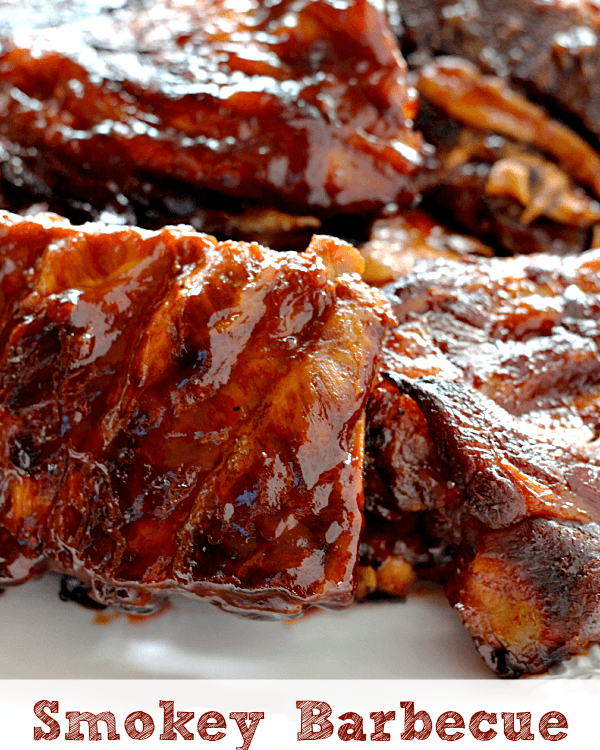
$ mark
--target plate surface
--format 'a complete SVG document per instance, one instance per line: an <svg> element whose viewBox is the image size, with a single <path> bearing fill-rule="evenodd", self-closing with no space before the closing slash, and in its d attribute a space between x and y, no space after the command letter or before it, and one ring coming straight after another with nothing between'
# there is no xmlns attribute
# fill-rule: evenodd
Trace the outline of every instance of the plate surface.
<svg viewBox="0 0 600 750"><path fill-rule="evenodd" d="M459 619L439 591L428 588L412 594L406 602L375 602L355 606L343 612L316 611L293 622L257 622L229 615L207 604L176 597L167 612L136 625L123 616L103 625L95 623L96 613L73 603L62 603L58 597L58 576L50 576L7 591L0 598L2 621L0 645L0 678L164 678L226 679L231 678L343 678L494 678L479 657Z"/></svg>

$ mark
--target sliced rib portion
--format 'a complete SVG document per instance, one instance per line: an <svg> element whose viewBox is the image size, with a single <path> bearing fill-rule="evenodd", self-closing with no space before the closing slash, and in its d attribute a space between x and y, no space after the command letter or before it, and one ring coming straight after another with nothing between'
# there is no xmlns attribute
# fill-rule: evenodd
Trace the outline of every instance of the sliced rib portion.
<svg viewBox="0 0 600 750"><path fill-rule="evenodd" d="M598 543L600 512L600 301L600 250L562 260L548 255L423 263L388 289L400 325L386 335L383 374L368 407L366 510L377 520L362 542L363 563L375 567L385 554L400 554L423 574L445 579L447 590L488 663L506 676L538 671L600 639ZM573 544L570 554L548 552L549 543L561 548ZM577 595L568 594L577 581ZM577 607L566 612L570 600Z"/></svg>
<svg viewBox="0 0 600 750"><path fill-rule="evenodd" d="M446 588L486 662L505 677L542 671L569 655L580 653L600 638L600 458L598 452L569 446L559 434L539 435L462 384L448 381L423 379L409 385L408 390L424 414L448 473L464 494L464 506L455 509L455 524L461 531L463 546Z"/></svg>
<svg viewBox="0 0 600 750"><path fill-rule="evenodd" d="M328 0L252 0L235 10L224 0L129 0L114 7L91 3L76 11L55 0L35 21L35 0L5 2L0 29L0 132L5 176L43 199L51 196L68 198L76 208L122 215L126 224L132 211L141 225L155 227L164 215L210 225L215 210L236 214L246 209L272 208L307 216L324 217L347 212L366 214L379 211L389 202L410 203L415 191L411 178L421 162L421 138L412 132L417 93L406 84L406 68L383 14L366 0L339 3Z"/></svg>
<svg viewBox="0 0 600 750"><path fill-rule="evenodd" d="M51 214L27 218L0 213L0 551L2 584L18 583L49 567L85 581L94 600L138 611L152 609L170 592L207 597L224 608L254 616L294 616L312 604L337 607L351 602L361 525L364 410L379 360L381 338L391 318L384 296L359 281L360 258L352 248L332 238L315 238L305 253L276 253L257 245L217 241L183 226L154 232L89 225L77 228Z"/></svg>

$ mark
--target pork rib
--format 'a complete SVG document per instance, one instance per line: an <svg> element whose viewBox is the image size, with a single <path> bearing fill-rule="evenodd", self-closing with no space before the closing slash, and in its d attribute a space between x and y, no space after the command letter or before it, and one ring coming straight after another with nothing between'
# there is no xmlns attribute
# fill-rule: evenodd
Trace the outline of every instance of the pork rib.
<svg viewBox="0 0 600 750"><path fill-rule="evenodd" d="M406 68L382 13L366 0L341 4L327 0L286 0L248 3L243 10L233 10L224 0L143 1L130 0L115 7L83 4L76 11L55 0L35 16L38 2L3 1L0 25L0 147L0 161L7 179L27 187L40 200L65 197L77 208L122 215L122 221L154 228L164 215L210 225L213 209L237 214L244 208L272 208L310 216L376 212L391 202L410 203L416 191L411 180L421 161L421 138L412 132L417 93L406 83Z"/></svg>
<svg viewBox="0 0 600 750"><path fill-rule="evenodd" d="M446 589L488 663L507 677L540 670L600 639L598 539L600 516L600 250L568 258L545 255L421 263L408 275L387 288L400 325L386 334L383 373L369 403L368 418L365 509L376 522L362 543L363 564L376 566L389 554L399 554L425 574L445 580Z"/></svg>
<svg viewBox="0 0 600 750"><path fill-rule="evenodd" d="M83 580L96 602L147 612L171 592L206 597L227 609L253 616L295 616L312 604L339 607L352 601L362 505L365 406L378 365L381 338L391 319L385 298L359 281L360 258L352 248L332 238L315 238L305 253L277 253L252 244L220 243L187 227L166 228L158 232L87 224L78 229L52 214L26 218L0 212L0 579L3 585L17 584L49 567Z"/></svg>

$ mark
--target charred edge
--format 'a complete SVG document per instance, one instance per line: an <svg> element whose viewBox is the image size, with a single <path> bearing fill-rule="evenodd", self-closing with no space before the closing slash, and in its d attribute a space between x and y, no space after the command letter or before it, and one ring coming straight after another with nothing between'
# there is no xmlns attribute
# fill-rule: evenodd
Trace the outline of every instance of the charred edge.
<svg viewBox="0 0 600 750"><path fill-rule="evenodd" d="M72 601L88 609L97 610L105 610L106 606L95 601L89 596L87 586L82 582L71 576L65 575L61 577L58 597L61 601L68 602Z"/></svg>
<svg viewBox="0 0 600 750"><path fill-rule="evenodd" d="M393 384L398 389L401 394L412 396L412 386L411 381L395 372L391 371L383 370L380 374L382 378Z"/></svg>

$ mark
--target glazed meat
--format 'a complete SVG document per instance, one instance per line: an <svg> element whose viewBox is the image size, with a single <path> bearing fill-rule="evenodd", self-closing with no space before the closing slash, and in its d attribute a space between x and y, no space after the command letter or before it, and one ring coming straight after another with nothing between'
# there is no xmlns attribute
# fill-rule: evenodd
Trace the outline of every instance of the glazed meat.
<svg viewBox="0 0 600 750"><path fill-rule="evenodd" d="M538 435L519 422L461 383L424 379L406 387L426 418L431 435L435 435L437 450L452 480L464 494L464 506L446 510L463 536L460 552L446 589L486 662L504 676L543 671L566 656L576 654L600 639L600 459L597 452L567 444L558 431L555 435Z"/></svg>
<svg viewBox="0 0 600 750"><path fill-rule="evenodd" d="M552 119L542 108L528 101L500 78L481 74L473 65L457 58L440 57L419 69L417 86L421 96L421 106L417 122L428 141L436 146L436 158L419 184L425 198L423 206L494 246L502 253L555 252L561 254L580 252L592 246L600 226L600 156L590 145L564 124Z"/></svg>
<svg viewBox="0 0 600 750"><path fill-rule="evenodd" d="M235 11L223 0L176 2L172 0L133 0L113 6L84 5L75 10L56 0L41 8L32 0L23 3L1 1L0 97L0 158L6 180L27 189L37 200L65 198L75 212L86 211L100 220L155 228L168 220L192 222L196 228L246 232L234 216L269 209L286 212L304 217L305 237L315 230L315 221L347 212L366 217L392 203L409 204L415 193L412 177L421 162L421 138L412 132L417 93L405 83L406 67L384 17L366 0L354 0L341 4L327 0L252 1Z"/></svg>
<svg viewBox="0 0 600 750"><path fill-rule="evenodd" d="M362 515L365 406L378 365L381 340L391 314L382 294L359 281L360 258L354 249L333 238L315 238L305 253L276 253L254 244L219 243L184 226L152 231L87 224L79 229L48 213L27 219L1 212L0 235L0 549L2 585L18 584L50 567L85 582L94 601L138 612L151 611L171 592L208 598L226 609L256 617L294 616L313 604L340 608L352 600Z"/></svg>
<svg viewBox="0 0 600 750"><path fill-rule="evenodd" d="M389 218L382 218L373 223L369 240L360 246L360 250L365 260L364 280L375 286L381 286L410 272L418 261L426 259L459 259L465 256L478 255L489 256L493 255L492 249L474 238L459 234L437 223L430 215L419 209L411 209L397 214Z"/></svg>
<svg viewBox="0 0 600 750"><path fill-rule="evenodd" d="M107 205L97 208L88 202L81 202L43 190L40 194L22 181L22 161L13 159L0 144L0 162L5 170L0 169L0 209L15 213L32 215L43 212L52 212L69 219L74 225L92 221L116 226L144 224L144 228L158 229L179 220L192 226L196 229L228 239L257 242L278 250L304 250L313 234L325 226L317 217L291 214L274 208L255 206L224 207L206 203L201 207L194 205L192 212L182 217L170 212L169 206L177 206L179 198L175 190L165 204L166 186L161 189L163 204L159 211L145 211L140 219L130 205ZM334 230L337 222L332 220L330 228ZM357 231L362 231L360 223Z"/></svg>
<svg viewBox="0 0 600 750"><path fill-rule="evenodd" d="M402 557L422 574L441 579L485 659L501 674L509 676L538 671L600 639L599 603L600 463L600 251L589 251L577 257L561 258L547 255L422 263L388 289L400 325L388 333L384 345L383 374L369 403L365 484L367 528L361 547L362 565L376 569L389 555Z"/></svg>
<svg viewBox="0 0 600 750"><path fill-rule="evenodd" d="M597 42L600 31L600 15L596 5L582 0L552 0L544 3L537 0L511 0L504 2L487 0L390 0L404 51L408 53L416 49L426 53L458 55L499 76L507 76L533 100L546 104L562 118L574 123L598 139L600 135L600 47Z"/></svg>

